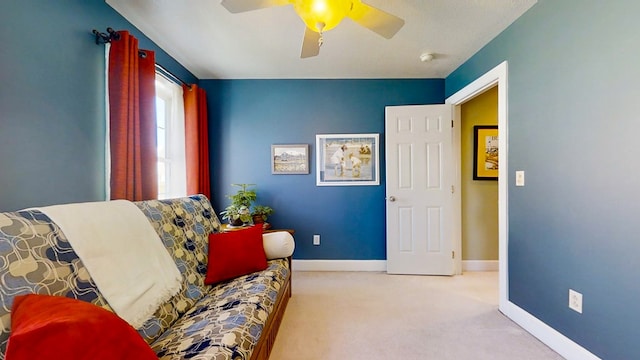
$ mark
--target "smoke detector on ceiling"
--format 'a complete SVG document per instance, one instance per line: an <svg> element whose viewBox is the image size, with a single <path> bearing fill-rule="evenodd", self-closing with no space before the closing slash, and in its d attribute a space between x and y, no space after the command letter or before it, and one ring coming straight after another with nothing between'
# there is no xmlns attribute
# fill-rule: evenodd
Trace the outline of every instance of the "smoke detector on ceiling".
<svg viewBox="0 0 640 360"><path fill-rule="evenodd" d="M431 53L424 53L419 56L421 57L419 57L422 62L429 62L434 59L434 55Z"/></svg>

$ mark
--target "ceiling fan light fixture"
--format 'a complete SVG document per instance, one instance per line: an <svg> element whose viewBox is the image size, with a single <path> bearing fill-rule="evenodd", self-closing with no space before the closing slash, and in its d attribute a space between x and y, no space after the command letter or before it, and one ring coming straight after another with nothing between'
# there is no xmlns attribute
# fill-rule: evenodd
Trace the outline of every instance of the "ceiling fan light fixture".
<svg viewBox="0 0 640 360"><path fill-rule="evenodd" d="M319 33L330 30L338 25L351 11L353 6L352 1L338 0L291 0L296 12L309 29ZM318 24L324 24L320 29Z"/></svg>
<svg viewBox="0 0 640 360"><path fill-rule="evenodd" d="M370 30L387 39L391 39L404 25L404 20L394 15L364 3L360 0L222 0L221 4L232 13L251 11L267 7L291 5L306 25L300 58L307 58L317 56L324 40L323 34L340 24L346 16L359 25Z"/></svg>

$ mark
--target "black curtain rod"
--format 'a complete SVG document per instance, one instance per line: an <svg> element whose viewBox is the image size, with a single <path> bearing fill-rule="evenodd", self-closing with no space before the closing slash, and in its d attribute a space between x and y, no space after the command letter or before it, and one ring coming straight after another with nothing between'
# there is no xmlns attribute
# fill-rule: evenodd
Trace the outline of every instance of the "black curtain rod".
<svg viewBox="0 0 640 360"><path fill-rule="evenodd" d="M191 90L191 85L187 83L162 66L162 65L156 63L155 66L157 71L158 69L162 74L163 75L169 78L169 80L173 81L179 84L181 84L185 86Z"/></svg>
<svg viewBox="0 0 640 360"><path fill-rule="evenodd" d="M107 33L102 33L95 29L92 30L93 35L95 36L95 44L104 44L109 43L115 40L116 41L120 39L120 34L116 31L109 27L106 29ZM155 66L156 70L158 70L166 77L170 80L180 85L180 84L184 85L191 90L191 85L187 83L171 72L159 64L156 63ZM143 51L139 51L139 56L146 57L146 53Z"/></svg>

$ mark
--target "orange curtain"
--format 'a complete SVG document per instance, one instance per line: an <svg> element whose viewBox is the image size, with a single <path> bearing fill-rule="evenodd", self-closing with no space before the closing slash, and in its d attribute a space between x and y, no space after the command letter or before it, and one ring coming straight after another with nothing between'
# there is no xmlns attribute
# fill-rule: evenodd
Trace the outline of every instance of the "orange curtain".
<svg viewBox="0 0 640 360"><path fill-rule="evenodd" d="M138 49L138 40L126 31L120 31L120 40L112 41L109 56L109 91L111 171L111 199L125 199L133 201L156 199L158 194L157 181L156 125L155 102L155 52Z"/></svg>
<svg viewBox="0 0 640 360"><path fill-rule="evenodd" d="M207 111L206 92L194 84L189 87L183 85L185 117L186 157L187 185L187 194L203 194L210 198L209 150L208 141L208 120Z"/></svg>

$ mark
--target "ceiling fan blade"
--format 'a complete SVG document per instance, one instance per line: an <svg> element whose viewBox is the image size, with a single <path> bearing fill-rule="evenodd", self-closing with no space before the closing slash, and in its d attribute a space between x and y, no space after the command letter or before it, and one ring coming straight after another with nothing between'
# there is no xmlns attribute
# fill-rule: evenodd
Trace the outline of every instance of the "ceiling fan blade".
<svg viewBox="0 0 640 360"><path fill-rule="evenodd" d="M285 5L291 3L287 0L222 0L221 5L226 8L229 12L233 13L237 13L260 9L264 8Z"/></svg>
<svg viewBox="0 0 640 360"><path fill-rule="evenodd" d="M349 15L350 18L362 26L371 30L388 39L392 38L404 25L404 20L396 16L361 2L354 1L353 5L353 9Z"/></svg>
<svg viewBox="0 0 640 360"><path fill-rule="evenodd" d="M301 58L305 58L317 56L319 54L320 48L319 42L320 38L320 34L312 30L305 26L305 31L301 54Z"/></svg>

